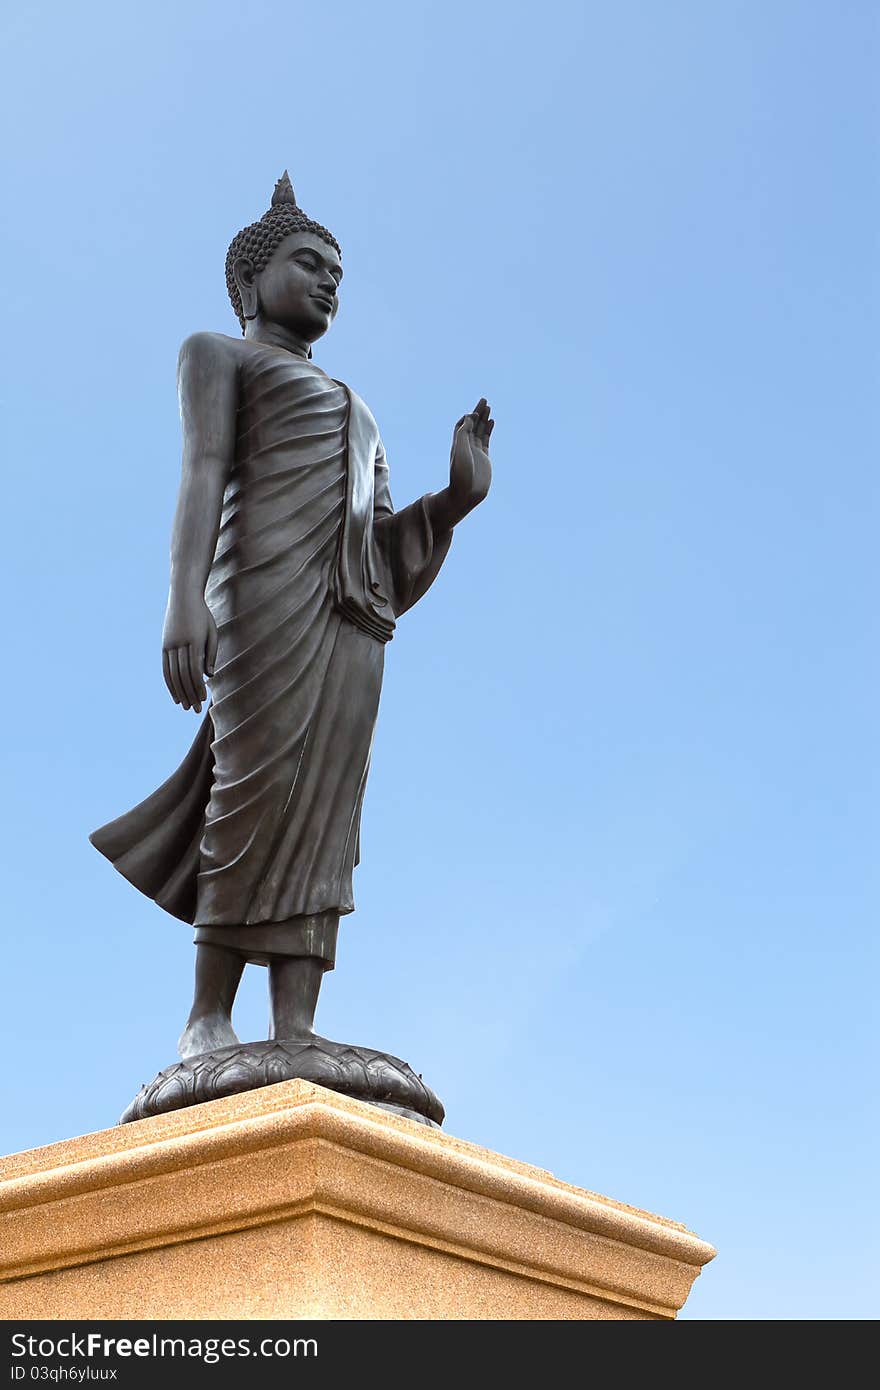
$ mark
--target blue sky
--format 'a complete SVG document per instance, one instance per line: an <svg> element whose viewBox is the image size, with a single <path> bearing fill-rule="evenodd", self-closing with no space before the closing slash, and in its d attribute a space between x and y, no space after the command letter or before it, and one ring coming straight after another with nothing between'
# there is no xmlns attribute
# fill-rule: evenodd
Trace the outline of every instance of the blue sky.
<svg viewBox="0 0 880 1390"><path fill-rule="evenodd" d="M174 375L178 343L196 328L236 333L222 269L230 236L264 211L276 177L288 166L303 207L340 237L346 270L339 319L315 357L368 400L383 430L397 505L443 485L453 422L484 393L496 411L493 494L461 528L441 577L391 643L365 815L356 902L318 1012L323 1033L404 1055L446 1101L449 1131L689 1225L721 1252L694 1288L686 1318L876 1317L877 1237L869 1225L876 1166L877 643L878 9L866 0L485 4L211 3L18 7L2 20L8 143L4 180L6 516L3 859L6 935L1 1012L7 1060L0 1149L9 1152L111 1125L142 1082L169 1063L190 1002L191 935L129 887L86 842L89 831L147 794L177 765L196 728L164 691L159 650L180 450ZM248 971L235 1021L242 1037L265 1037L265 972Z"/></svg>

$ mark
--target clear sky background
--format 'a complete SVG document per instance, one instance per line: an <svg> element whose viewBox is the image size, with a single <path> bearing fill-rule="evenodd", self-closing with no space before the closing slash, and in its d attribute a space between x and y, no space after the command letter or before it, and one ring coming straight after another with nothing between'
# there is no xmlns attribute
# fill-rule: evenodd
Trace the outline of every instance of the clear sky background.
<svg viewBox="0 0 880 1390"><path fill-rule="evenodd" d="M222 271L230 236L262 213L285 165L305 209L339 236L346 269L339 319L315 359L367 399L383 430L397 505L444 485L452 423L484 393L496 412L494 491L460 529L440 580L400 626L389 653L351 917L318 1011L322 1032L405 1056L444 1099L448 1131L688 1225L720 1249L686 1305L690 1319L876 1317L876 1136L872 1008L876 988L878 372L878 7L869 0L630 0L542 3L82 3L8 8L1 27L4 54L4 503L3 1090L0 1151L18 1150L111 1125L142 1083L171 1061L191 999L192 935L126 884L87 843L88 832L149 794L178 764L197 728L164 691L159 650L180 454L174 369L180 340L198 328L237 334ZM249 969L235 1019L243 1038L265 1037L265 972Z"/></svg>

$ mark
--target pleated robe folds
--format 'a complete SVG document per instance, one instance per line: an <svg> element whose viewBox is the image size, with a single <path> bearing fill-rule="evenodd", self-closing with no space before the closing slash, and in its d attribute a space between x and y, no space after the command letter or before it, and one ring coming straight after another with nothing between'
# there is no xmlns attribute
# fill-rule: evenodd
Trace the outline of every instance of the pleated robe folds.
<svg viewBox="0 0 880 1390"><path fill-rule="evenodd" d="M433 533L425 498L395 515L391 503L384 451L374 419L361 399L316 366L278 347L243 343L236 449L205 597L218 624L219 647L209 709L183 764L152 796L90 838L130 882L179 919L205 926L245 926L353 910L352 869L358 858L360 814L383 675L384 646L398 617L428 589L448 551L451 532Z"/></svg>

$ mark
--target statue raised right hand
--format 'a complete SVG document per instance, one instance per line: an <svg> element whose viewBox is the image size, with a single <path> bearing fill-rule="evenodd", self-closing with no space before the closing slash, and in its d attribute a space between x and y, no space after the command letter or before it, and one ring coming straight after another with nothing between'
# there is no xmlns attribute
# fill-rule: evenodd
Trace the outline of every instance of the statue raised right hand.
<svg viewBox="0 0 880 1390"><path fill-rule="evenodd" d="M486 398L481 398L474 410L461 418L456 424L451 452L449 492L454 508L462 517L484 500L488 493L492 474L488 451L490 438L494 425Z"/></svg>

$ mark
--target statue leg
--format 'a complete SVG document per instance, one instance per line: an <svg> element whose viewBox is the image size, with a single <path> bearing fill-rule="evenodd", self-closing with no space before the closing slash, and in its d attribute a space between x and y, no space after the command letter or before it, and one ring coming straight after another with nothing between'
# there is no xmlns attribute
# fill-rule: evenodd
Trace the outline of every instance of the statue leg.
<svg viewBox="0 0 880 1390"><path fill-rule="evenodd" d="M328 962L316 956L288 956L269 961L270 1026L269 1039L305 1040L314 1037L313 1025L316 1006L321 983Z"/></svg>
<svg viewBox="0 0 880 1390"><path fill-rule="evenodd" d="M240 953L212 944L198 944L196 948L195 986L193 1006L185 1028L178 1042L178 1052L183 1059L237 1043L238 1039L232 1027L231 1018L232 1006L246 960Z"/></svg>

